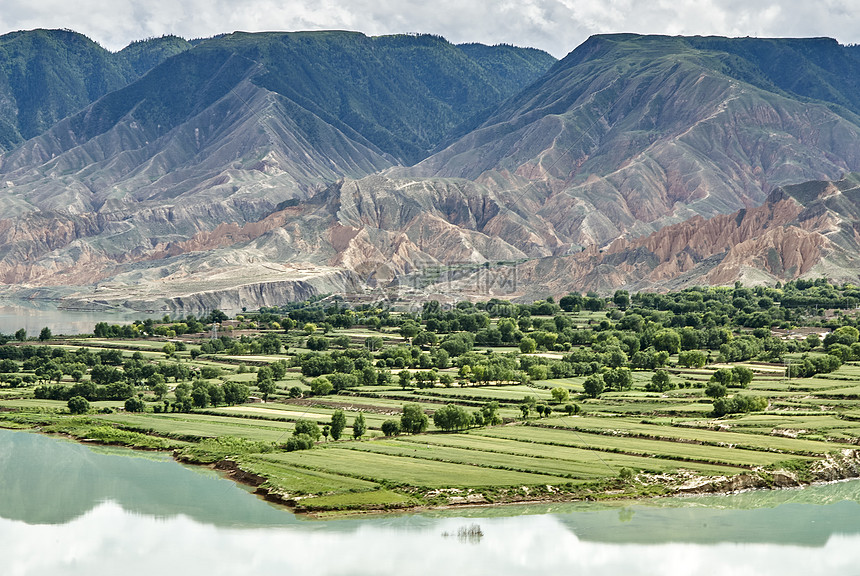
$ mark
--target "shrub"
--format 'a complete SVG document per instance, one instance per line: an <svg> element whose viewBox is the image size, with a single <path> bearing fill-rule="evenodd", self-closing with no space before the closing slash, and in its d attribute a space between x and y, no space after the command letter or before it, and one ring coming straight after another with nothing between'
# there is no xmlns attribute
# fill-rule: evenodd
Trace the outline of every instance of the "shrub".
<svg viewBox="0 0 860 576"><path fill-rule="evenodd" d="M725 397L714 399L714 416L719 417L727 414L740 413L744 413L763 410L767 408L768 402L766 398L743 395L737 395L731 398Z"/></svg>
<svg viewBox="0 0 860 576"><path fill-rule="evenodd" d="M387 420L382 424L381 428L384 435L389 437L399 435L401 430L400 422L393 420Z"/></svg>
<svg viewBox="0 0 860 576"><path fill-rule="evenodd" d="M304 434L295 434L286 441L285 448L288 451L305 450L313 447L314 443L313 439L309 436Z"/></svg>
<svg viewBox="0 0 860 576"><path fill-rule="evenodd" d="M136 397L132 397L127 399L124 404L125 412L144 412L146 407L145 402L141 399Z"/></svg>
<svg viewBox="0 0 860 576"><path fill-rule="evenodd" d="M67 403L69 410L72 414L84 414L88 412L90 408L89 401L88 403L87 399L81 396L75 396L70 398Z"/></svg>
<svg viewBox="0 0 860 576"><path fill-rule="evenodd" d="M318 440L322 434L317 423L309 420L298 420L295 424L295 428L293 434L294 436L301 435L306 435L314 441Z"/></svg>

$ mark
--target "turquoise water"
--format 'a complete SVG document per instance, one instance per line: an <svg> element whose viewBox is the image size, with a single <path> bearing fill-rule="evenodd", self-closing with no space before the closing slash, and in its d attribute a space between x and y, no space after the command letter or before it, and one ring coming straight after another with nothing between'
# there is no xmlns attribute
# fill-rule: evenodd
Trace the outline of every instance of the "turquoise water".
<svg viewBox="0 0 860 576"><path fill-rule="evenodd" d="M577 504L467 509L323 521L303 519L263 501L207 469L183 467L164 455L91 447L32 433L0 430L0 548L4 575L270 574L347 575L520 575L524 574L659 575L860 574L860 482L855 481L804 489L607 505ZM480 526L482 537L460 538L457 531L472 525Z"/></svg>

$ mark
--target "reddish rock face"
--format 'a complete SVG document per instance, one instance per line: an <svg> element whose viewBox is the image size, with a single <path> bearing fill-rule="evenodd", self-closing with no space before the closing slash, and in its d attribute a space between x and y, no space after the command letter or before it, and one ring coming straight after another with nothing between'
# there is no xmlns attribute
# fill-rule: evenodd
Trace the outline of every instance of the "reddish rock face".
<svg viewBox="0 0 860 576"><path fill-rule="evenodd" d="M766 203L759 207L706 219L696 216L684 222L666 227L647 236L630 240L618 239L605 249L591 247L581 253L546 262L524 263L517 269L529 283L548 286L555 293L573 289L584 290L591 289L604 290L625 286L655 287L703 284L729 284L745 279L752 269L763 279L787 280L829 269L832 276L837 265L841 273L840 278L856 278L860 273L860 237L857 217L860 212L860 176L853 176L835 183L809 183L774 192ZM809 188L821 190L810 197ZM806 206L802 206L797 198L807 200Z"/></svg>

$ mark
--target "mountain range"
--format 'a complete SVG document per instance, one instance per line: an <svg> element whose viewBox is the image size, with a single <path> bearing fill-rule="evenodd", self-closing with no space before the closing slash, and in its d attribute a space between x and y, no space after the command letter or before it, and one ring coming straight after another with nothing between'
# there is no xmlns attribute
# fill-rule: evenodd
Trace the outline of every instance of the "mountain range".
<svg viewBox="0 0 860 576"><path fill-rule="evenodd" d="M860 278L857 195L860 154L860 49L825 38L779 39L647 36L624 34L594 36L558 61L538 49L454 43L430 34L371 37L355 32L236 33L190 42L171 36L138 42L113 54L75 32L41 30L0 35L0 281L6 296L60 299L66 307L126 306L137 309L197 311L273 305L326 292L369 297L408 285L413 297L493 295L527 299L584 290L659 289L705 283L768 283L811 275L850 281ZM494 289L478 277L508 278Z"/></svg>

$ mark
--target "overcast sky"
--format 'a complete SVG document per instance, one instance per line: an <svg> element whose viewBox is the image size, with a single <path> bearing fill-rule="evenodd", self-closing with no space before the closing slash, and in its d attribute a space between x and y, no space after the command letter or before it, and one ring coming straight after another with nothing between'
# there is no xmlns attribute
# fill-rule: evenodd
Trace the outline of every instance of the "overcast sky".
<svg viewBox="0 0 860 576"><path fill-rule="evenodd" d="M438 33L453 42L507 43L541 48L561 58L593 33L621 32L789 37L830 36L844 44L860 42L860 2L854 0L416 0L75 0L1 0L0 32L37 28L69 28L85 34L107 48L117 50L134 40L171 33L190 39L235 31L338 29L356 30L371 35L411 32Z"/></svg>

